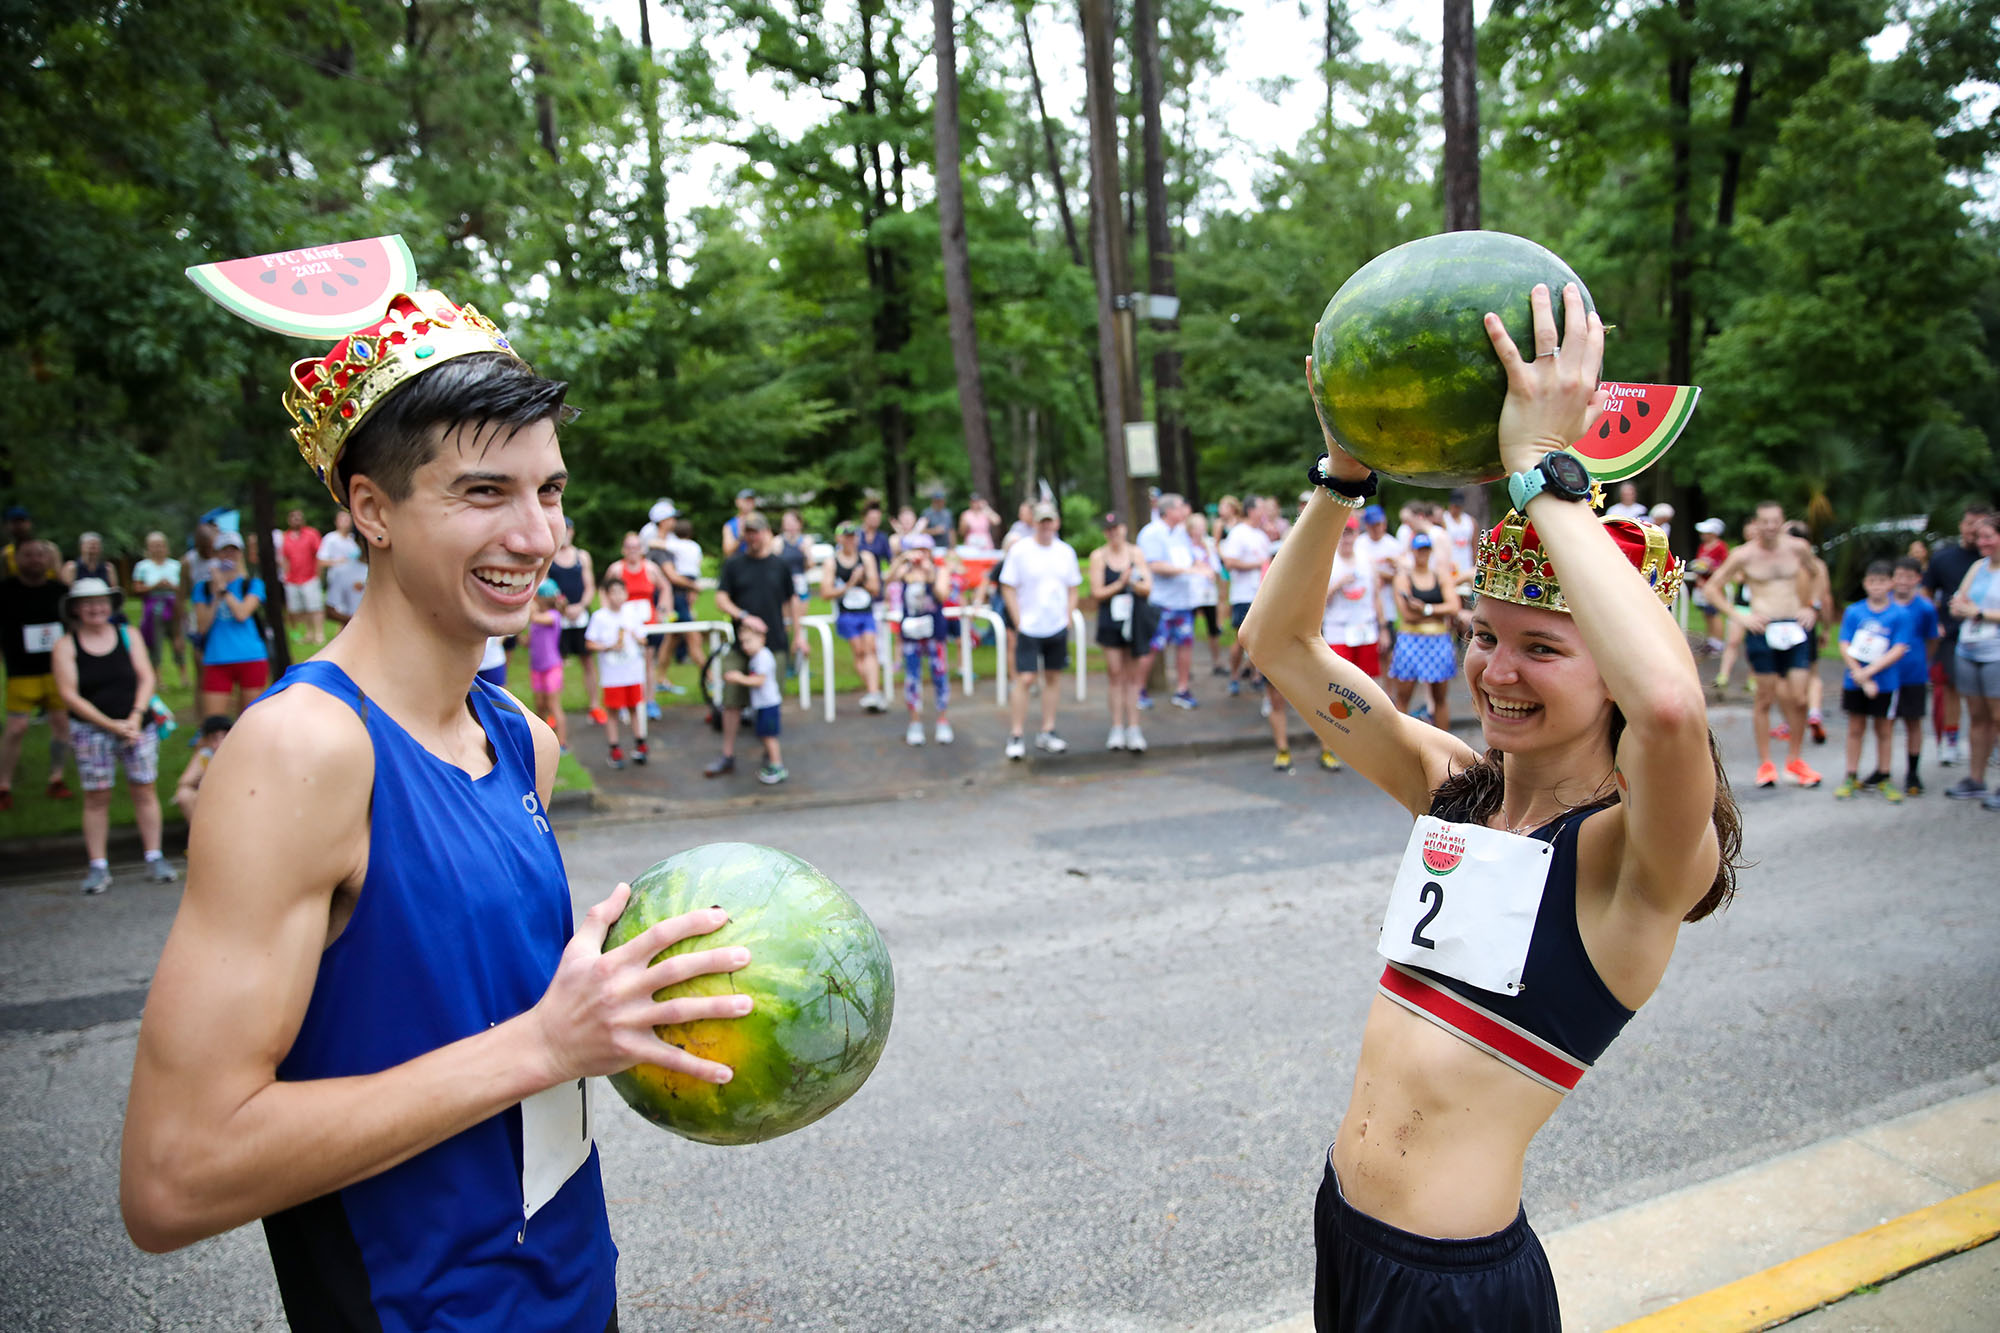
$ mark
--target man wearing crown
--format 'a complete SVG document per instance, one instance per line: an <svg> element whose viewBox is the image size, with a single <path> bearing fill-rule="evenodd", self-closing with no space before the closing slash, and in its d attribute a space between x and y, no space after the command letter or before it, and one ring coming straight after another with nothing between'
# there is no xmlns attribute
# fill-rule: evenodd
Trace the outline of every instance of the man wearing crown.
<svg viewBox="0 0 2000 1333"><path fill-rule="evenodd" d="M1527 1146L1662 978L1681 923L1711 913L1733 890L1738 830L1726 783L1713 756L1699 675L1669 608L1681 574L1657 529L1591 512L1592 487L1577 458L1563 451L1600 412L1603 326L1572 284L1563 295L1569 340L1559 346L1548 289L1533 289L1535 352L1526 360L1493 314L1485 325L1509 380L1498 436L1516 508L1479 541L1466 679L1490 748L1481 756L1454 735L1402 715L1372 680L1329 650L1320 635L1324 590L1344 520L1374 492L1374 476L1327 435L1327 455L1310 470L1317 489L1272 566L1240 634L1252 661L1307 717L1326 746L1404 805L1417 821L1379 936L1385 962L1367 1022L1351 1100L1330 1149L1314 1215L1318 1329L1556 1330L1560 1324L1551 1269L1520 1205Z"/></svg>
<svg viewBox="0 0 2000 1333"><path fill-rule="evenodd" d="M559 748L546 725L474 675L487 637L521 633L562 532L565 473L557 432L566 385L537 376L491 322L431 290L395 296L381 318L293 369L285 400L301 454L351 517L371 560L370 593L346 631L247 709L208 773L189 851L188 886L155 975L138 1043L123 1143L120 1205L138 1245L159 1252L262 1218L287 1313L296 1328L581 1330L616 1327L614 1259L587 1108L587 1078L650 1062L723 1083L732 1072L660 1042L654 1025L747 1013L747 997L653 1001L653 992L693 975L734 970L749 961L743 949L697 951L652 964L669 943L717 929L725 914L711 909L664 922L608 955L600 946L630 892L622 884L575 924L563 865L545 813Z"/></svg>

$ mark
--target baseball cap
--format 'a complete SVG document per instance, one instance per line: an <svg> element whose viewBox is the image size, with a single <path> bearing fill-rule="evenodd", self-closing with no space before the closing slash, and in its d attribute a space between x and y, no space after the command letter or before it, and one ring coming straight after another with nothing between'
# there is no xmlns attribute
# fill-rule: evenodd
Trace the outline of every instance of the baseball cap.
<svg viewBox="0 0 2000 1333"><path fill-rule="evenodd" d="M1412 550L1430 549L1433 544L1431 536L1427 533L1421 532L1412 535L1410 545Z"/></svg>
<svg viewBox="0 0 2000 1333"><path fill-rule="evenodd" d="M740 499L749 498L754 499L756 495L755 489L746 487L739 490L736 494L736 499Z"/></svg>
<svg viewBox="0 0 2000 1333"><path fill-rule="evenodd" d="M1106 529L1117 526L1122 526L1124 521L1120 515L1114 511L1105 513L1100 520L1101 526Z"/></svg>
<svg viewBox="0 0 2000 1333"><path fill-rule="evenodd" d="M561 592L560 588L551 577L542 581L537 590L537 597L550 598L559 596Z"/></svg>
<svg viewBox="0 0 2000 1333"><path fill-rule="evenodd" d="M1053 520L1059 520L1059 514L1055 506L1045 501L1035 505L1033 512L1034 521Z"/></svg>
<svg viewBox="0 0 2000 1333"><path fill-rule="evenodd" d="M1649 517L1655 520L1670 520L1675 516L1675 511L1672 505L1662 502L1653 506L1649 512Z"/></svg>
<svg viewBox="0 0 2000 1333"><path fill-rule="evenodd" d="M1722 535L1726 530L1726 523L1718 517L1713 517L1700 521L1695 526L1695 530L1708 535Z"/></svg>
<svg viewBox="0 0 2000 1333"><path fill-rule="evenodd" d="M239 549L243 548L243 540L239 532L227 529L223 529L218 532L214 542L215 546L218 550L231 547Z"/></svg>
<svg viewBox="0 0 2000 1333"><path fill-rule="evenodd" d="M1385 513L1381 505L1371 504L1364 509L1362 516L1364 522L1371 524L1385 521Z"/></svg>
<svg viewBox="0 0 2000 1333"><path fill-rule="evenodd" d="M24 506L17 504L7 507L4 517L7 521L26 520L31 518L30 511Z"/></svg>
<svg viewBox="0 0 2000 1333"><path fill-rule="evenodd" d="M851 521L843 521L836 526L836 537L843 537L858 534L859 528L857 524Z"/></svg>
<svg viewBox="0 0 2000 1333"><path fill-rule="evenodd" d="M656 524L678 516L674 505L669 501L662 499L654 504L649 511L649 520Z"/></svg>
<svg viewBox="0 0 2000 1333"><path fill-rule="evenodd" d="M752 513L743 520L742 525L743 531L757 531L770 532L769 520L761 513Z"/></svg>

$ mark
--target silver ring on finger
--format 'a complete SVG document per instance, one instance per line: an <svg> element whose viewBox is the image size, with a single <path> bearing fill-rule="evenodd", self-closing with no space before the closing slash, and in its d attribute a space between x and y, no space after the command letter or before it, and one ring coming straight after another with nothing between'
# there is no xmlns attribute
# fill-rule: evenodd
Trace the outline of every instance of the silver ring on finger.
<svg viewBox="0 0 2000 1333"><path fill-rule="evenodd" d="M1537 353L1535 359L1539 360L1545 357L1553 357L1557 355L1559 349L1550 349L1550 350Z"/></svg>

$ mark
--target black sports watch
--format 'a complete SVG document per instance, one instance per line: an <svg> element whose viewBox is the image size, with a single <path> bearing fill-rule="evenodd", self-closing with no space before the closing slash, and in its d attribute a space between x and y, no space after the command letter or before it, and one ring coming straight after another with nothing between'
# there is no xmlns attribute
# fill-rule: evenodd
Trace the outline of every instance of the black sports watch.
<svg viewBox="0 0 2000 1333"><path fill-rule="evenodd" d="M1531 469L1510 475L1507 482L1509 496L1515 510L1524 513L1529 501L1545 491L1555 497L1571 501L1586 501L1592 493L1592 480L1588 471L1576 456L1566 451L1559 450L1548 453Z"/></svg>
<svg viewBox="0 0 2000 1333"><path fill-rule="evenodd" d="M1377 493L1379 486L1378 476L1372 469L1367 477L1358 481L1353 481L1334 478L1326 471L1330 458L1323 454L1308 469L1307 478L1312 485L1328 492L1335 501L1348 508L1360 508Z"/></svg>

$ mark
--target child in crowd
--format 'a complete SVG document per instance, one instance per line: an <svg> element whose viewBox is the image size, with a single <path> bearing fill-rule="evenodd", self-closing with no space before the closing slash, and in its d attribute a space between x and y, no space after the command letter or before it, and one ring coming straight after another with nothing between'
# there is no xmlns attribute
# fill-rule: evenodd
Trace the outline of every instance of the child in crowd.
<svg viewBox="0 0 2000 1333"><path fill-rule="evenodd" d="M647 664L643 634L652 608L647 602L631 600L622 578L609 577L599 586L605 604L592 615L586 629L586 645L596 656L609 747L609 766L614 769L623 769L625 756L620 744L622 723L630 722L634 739L633 762L643 766L647 760L645 689Z"/></svg>
<svg viewBox="0 0 2000 1333"><path fill-rule="evenodd" d="M1919 773L1927 698L1930 688L1930 647L1940 634L1940 624L1934 604L1922 594L1921 583L1925 562L1908 555L1895 561L1891 589L1893 601L1905 612L1905 654L1896 671L1898 685L1891 717L1904 726L1907 742L1907 766L1905 795L1915 797L1924 793Z"/></svg>
<svg viewBox="0 0 2000 1333"><path fill-rule="evenodd" d="M765 785L775 785L786 781L789 775L782 762L780 742L783 696L782 688L776 678L776 658L766 644L766 633L745 624L739 632L738 645L747 659L747 670L725 670L725 682L748 688L756 735L763 744L765 760L758 774L758 780Z"/></svg>
<svg viewBox="0 0 2000 1333"><path fill-rule="evenodd" d="M549 724L564 751L568 750L566 724L561 703L565 674L560 645L561 627L561 590L553 579L544 579L537 591L535 608L531 614L529 634L529 654L531 702L535 712Z"/></svg>
<svg viewBox="0 0 2000 1333"><path fill-rule="evenodd" d="M1840 625L1839 646L1847 668L1842 701L1849 720L1846 748L1846 778L1835 791L1836 799L1847 799L1872 786L1892 803L1901 803L1905 794L1891 782L1889 770L1898 664L1906 653L1908 611L1896 604L1891 595L1893 568L1888 561L1875 561L1868 566L1863 579L1865 600L1849 606ZM1857 780L1864 733L1871 719L1876 739L1877 769L1866 780Z"/></svg>
<svg viewBox="0 0 2000 1333"><path fill-rule="evenodd" d="M192 821L200 787L211 761L231 727L231 720L227 715L217 714L205 718L201 726L195 754L179 779L173 799L184 820Z"/></svg>

